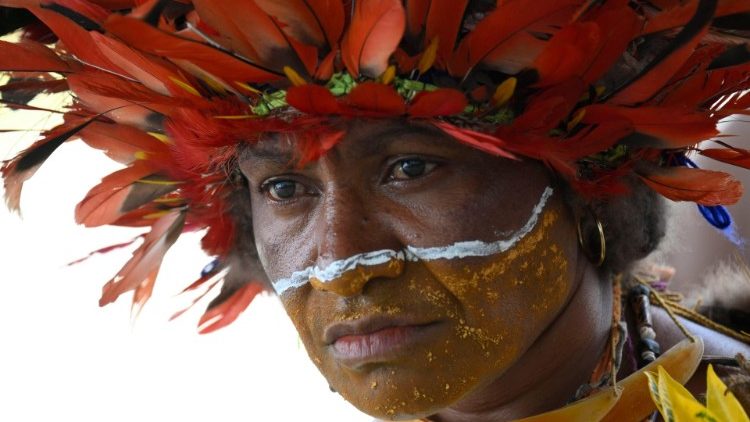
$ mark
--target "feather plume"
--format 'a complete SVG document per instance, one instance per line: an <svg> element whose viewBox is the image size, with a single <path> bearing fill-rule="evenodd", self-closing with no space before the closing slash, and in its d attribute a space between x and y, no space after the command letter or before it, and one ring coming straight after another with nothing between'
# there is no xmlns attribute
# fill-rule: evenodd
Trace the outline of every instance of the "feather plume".
<svg viewBox="0 0 750 422"><path fill-rule="evenodd" d="M89 146L103 151L109 158L124 164L128 164L139 158L157 159L168 154L168 146L164 142L145 132L130 126L99 121L95 121L80 132L80 138Z"/></svg>
<svg viewBox="0 0 750 422"><path fill-rule="evenodd" d="M608 94L608 99L615 104L628 105L635 105L651 99L679 70L692 54L701 39L706 33L716 9L717 0L699 0L699 5L694 16L662 52L652 60L638 73L620 87Z"/></svg>
<svg viewBox="0 0 750 422"><path fill-rule="evenodd" d="M38 95L44 93L57 93L65 91L69 89L66 79L41 79L33 78L31 79L13 79L7 84L0 86L0 97L6 100L21 104L29 102Z"/></svg>
<svg viewBox="0 0 750 422"><path fill-rule="evenodd" d="M466 8L469 2L468 0L454 0L441 2L436 0L431 0L429 9L426 20L425 35L423 43L423 48L425 48L436 39L438 40L437 49L437 62L442 68L446 68L447 63L451 56L454 49Z"/></svg>
<svg viewBox="0 0 750 422"><path fill-rule="evenodd" d="M742 195L742 187L741 183L728 174L722 172L682 167L670 167L670 168L655 170L651 172L639 172L639 176L644 183L663 196L674 201L691 201L705 206L728 205L736 203Z"/></svg>
<svg viewBox="0 0 750 422"><path fill-rule="evenodd" d="M22 40L17 43L13 43L0 40L0 70L7 71L26 71L49 72L58 72L63 73L71 70L70 65L58 57L54 52L44 45L30 40Z"/></svg>
<svg viewBox="0 0 750 422"><path fill-rule="evenodd" d="M213 332L232 323L249 305L258 293L262 292L264 288L262 284L258 282L248 282L240 288L230 297L219 304L212 307L200 318L199 325L199 334L207 334Z"/></svg>
<svg viewBox="0 0 750 422"><path fill-rule="evenodd" d="M508 144L498 137L464 128L461 128L446 122L437 121L432 124L440 129L445 133L460 142L484 152L500 157L511 159L517 159L513 154L509 152L507 148Z"/></svg>
<svg viewBox="0 0 750 422"><path fill-rule="evenodd" d="M360 74L374 78L378 77L386 70L390 56L394 53L403 35L405 28L405 13L400 0L362 0L356 2L352 19L347 32L343 38L341 52L343 62L351 74L357 78Z"/></svg>
<svg viewBox="0 0 750 422"><path fill-rule="evenodd" d="M444 88L429 92L425 91L418 94L411 103L408 109L408 114L412 117L422 118L452 115L462 113L467 105L467 100L463 93L453 89Z"/></svg>
<svg viewBox="0 0 750 422"><path fill-rule="evenodd" d="M700 154L709 158L729 164L745 168L750 170L750 150L733 147L729 148L714 148L704 149L700 151Z"/></svg>
<svg viewBox="0 0 750 422"><path fill-rule="evenodd" d="M332 49L337 48L344 26L344 8L341 0L295 0L287 1L265 0L256 0L257 5L271 16L277 19L283 26L284 30L291 36L305 43L317 46L319 48L323 48L327 45Z"/></svg>
<svg viewBox="0 0 750 422"><path fill-rule="evenodd" d="M690 110L678 107L642 107L634 108L597 104L586 107L583 123L594 124L601 124L611 121L626 121L639 133L650 136L649 145L638 145L656 148L680 148L696 144L713 137L719 133L716 127L716 122L709 114Z"/></svg>
<svg viewBox="0 0 750 422"><path fill-rule="evenodd" d="M579 1L575 0L556 0L541 2L529 0L517 0L502 3L477 24L476 28L462 39L452 57L448 67L451 74L458 77L464 77L479 63L486 61L488 66L506 73L514 73L531 64L538 53L542 50L544 43L531 34L540 33L547 34L556 27L568 21L575 11Z"/></svg>
<svg viewBox="0 0 750 422"><path fill-rule="evenodd" d="M339 113L342 109L333 94L326 88L322 86L313 84L305 84L305 85L290 87L287 91L287 101L289 105L304 113L316 115L322 115Z"/></svg>
<svg viewBox="0 0 750 422"><path fill-rule="evenodd" d="M370 116L394 116L403 115L406 111L406 106L401 96L390 86L374 82L366 82L356 86L343 100L344 103L348 108L347 112L353 115Z"/></svg>
<svg viewBox="0 0 750 422"><path fill-rule="evenodd" d="M24 182L34 175L41 166L62 143L73 137L93 122L99 116L95 116L84 121L79 120L66 122L45 133L43 138L11 160L3 163L1 170L4 182L6 204L10 210L18 212L20 208L20 197Z"/></svg>
<svg viewBox="0 0 750 422"><path fill-rule="evenodd" d="M650 17L646 25L643 30L642 35L646 35L679 27L686 25L694 16L699 5L699 0L693 0L686 2L675 2L671 7L655 16ZM733 0L719 0L717 6L715 14L716 18L750 11L750 6L745 2Z"/></svg>
<svg viewBox="0 0 750 422"><path fill-rule="evenodd" d="M313 74L317 63L317 49L312 46L303 44L284 33L278 23L261 9L254 0L226 0L219 2L207 0L193 0L193 4L201 19L213 29L219 32L226 38L231 49L238 52L253 62L279 72L287 65L302 75Z"/></svg>
<svg viewBox="0 0 750 422"><path fill-rule="evenodd" d="M166 253L182 232L185 220L185 212L175 211L165 215L154 222L149 233L145 235L143 244L134 252L132 257L116 275L104 285L99 303L100 307L113 302L122 294L128 291L135 290L145 286L138 294L134 295L134 304L142 305L156 278L162 261Z"/></svg>
<svg viewBox="0 0 750 422"><path fill-rule="evenodd" d="M172 35L138 20L126 16L114 15L103 25L107 30L127 44L144 52L174 60L183 60L191 63L216 78L224 79L228 82L267 82L280 79L281 74L259 66L241 60L221 50L206 44Z"/></svg>
<svg viewBox="0 0 750 422"><path fill-rule="evenodd" d="M76 207L75 218L77 223L90 227L94 227L111 224L117 221L129 212L178 188L180 184L167 180L154 172L152 165L145 161L137 161L132 165L124 169L117 171L103 178L100 184L91 189L86 196Z"/></svg>
<svg viewBox="0 0 750 422"><path fill-rule="evenodd" d="M432 4L432 0L408 0L405 2L406 16L406 33L412 40L421 44L425 44L423 40L428 13Z"/></svg>
<svg viewBox="0 0 750 422"><path fill-rule="evenodd" d="M143 235L140 235L128 241L112 245L102 248L96 250L91 252L85 256L68 263L67 266L71 266L79 264L89 259L95 255L108 253L112 251L128 247L137 241L143 238Z"/></svg>
<svg viewBox="0 0 750 422"><path fill-rule="evenodd" d="M555 34L534 62L534 67L539 73L539 80L536 86L547 86L563 82L569 78L579 76L585 83L592 84L601 78L617 61L630 42L637 36L641 26L639 18L630 7L623 6L618 8L603 10L591 21L570 24Z"/></svg>
<svg viewBox="0 0 750 422"><path fill-rule="evenodd" d="M124 71L112 63L99 49L94 47L94 42L89 32L66 17L55 12L39 8L32 8L31 11L48 27L52 30L62 43L64 50L71 54L78 60L85 64L117 74L123 75Z"/></svg>
<svg viewBox="0 0 750 422"><path fill-rule="evenodd" d="M162 95L183 97L188 93L181 89L175 87L174 79L179 80L182 78L172 69L168 69L145 57L141 54L124 44L118 41L95 32L91 33L92 39L104 56L134 79L138 81L151 90Z"/></svg>

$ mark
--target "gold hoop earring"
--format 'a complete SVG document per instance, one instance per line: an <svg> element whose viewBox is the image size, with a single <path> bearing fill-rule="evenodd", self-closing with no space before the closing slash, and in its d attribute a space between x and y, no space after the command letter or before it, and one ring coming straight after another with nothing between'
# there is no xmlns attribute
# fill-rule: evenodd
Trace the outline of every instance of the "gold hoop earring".
<svg viewBox="0 0 750 422"><path fill-rule="evenodd" d="M583 236L583 231L581 225L581 219L578 220L577 225L577 232L579 244L584 252L597 267L601 267L605 261L606 255L606 241L603 226L601 222L591 210L589 210L595 221L599 236L599 242L600 244L598 258L597 260L593 259L596 255L586 248Z"/></svg>

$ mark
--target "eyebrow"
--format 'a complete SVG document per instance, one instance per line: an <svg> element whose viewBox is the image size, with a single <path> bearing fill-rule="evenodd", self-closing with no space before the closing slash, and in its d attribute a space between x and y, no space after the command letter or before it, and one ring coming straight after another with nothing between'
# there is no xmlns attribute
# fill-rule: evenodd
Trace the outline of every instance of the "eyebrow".
<svg viewBox="0 0 750 422"><path fill-rule="evenodd" d="M358 153L364 156L371 156L399 142L418 139L445 140L447 136L437 128L429 126L399 123L401 124L386 124L384 128L347 140L355 143ZM266 162L282 166L293 166L299 155L293 140L275 138L247 145L240 154L240 161ZM438 145L450 148L451 144L444 142L434 142L433 145Z"/></svg>

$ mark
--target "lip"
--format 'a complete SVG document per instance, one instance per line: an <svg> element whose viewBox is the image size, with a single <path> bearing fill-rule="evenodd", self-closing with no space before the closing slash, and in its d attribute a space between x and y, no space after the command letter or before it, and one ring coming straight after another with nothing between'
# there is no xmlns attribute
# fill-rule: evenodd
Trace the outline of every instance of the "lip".
<svg viewBox="0 0 750 422"><path fill-rule="evenodd" d="M325 329L324 336L325 342L329 346L334 358L346 366L354 368L370 363L386 361L397 358L410 350L413 345L431 334L441 321L420 321L413 318L384 316L374 316L349 322L334 324Z"/></svg>

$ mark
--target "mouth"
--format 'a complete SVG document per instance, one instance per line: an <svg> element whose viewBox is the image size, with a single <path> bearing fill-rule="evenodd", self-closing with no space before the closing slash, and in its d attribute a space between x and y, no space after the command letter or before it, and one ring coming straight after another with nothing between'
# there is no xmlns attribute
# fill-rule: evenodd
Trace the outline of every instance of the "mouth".
<svg viewBox="0 0 750 422"><path fill-rule="evenodd" d="M413 346L435 334L437 329L441 322L437 321L421 322L413 319L376 316L332 325L325 330L324 337L334 359L338 361L343 365L356 370L364 365L395 360L408 354Z"/></svg>

